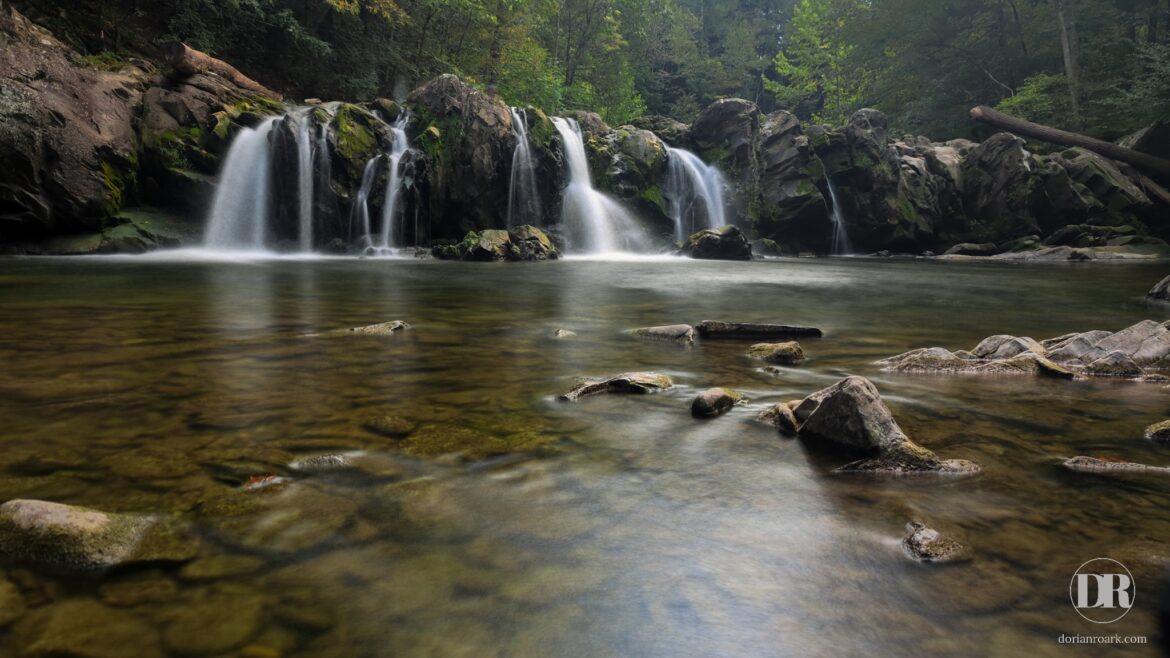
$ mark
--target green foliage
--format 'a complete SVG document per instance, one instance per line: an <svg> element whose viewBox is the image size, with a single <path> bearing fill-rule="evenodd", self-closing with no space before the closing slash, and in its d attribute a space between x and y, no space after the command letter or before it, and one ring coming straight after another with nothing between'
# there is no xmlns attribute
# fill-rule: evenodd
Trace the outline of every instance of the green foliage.
<svg viewBox="0 0 1170 658"><path fill-rule="evenodd" d="M866 82L863 71L851 66L850 59L856 47L839 36L847 18L860 21L867 5L855 0L827 2L823 0L801 0L788 27L784 49L775 56L774 64L780 81L767 81L764 86L776 96L779 106L809 116L819 122L840 123L858 108Z"/></svg>
<svg viewBox="0 0 1170 658"><path fill-rule="evenodd" d="M996 107L1002 111L1037 123L1048 124L1059 123L1069 117L1071 104L1067 79L1063 75L1049 74L1037 74L1026 79L1022 85L1016 89L1014 95L999 102Z"/></svg>
<svg viewBox="0 0 1170 658"><path fill-rule="evenodd" d="M114 72L122 70L129 65L128 59L125 55L109 51L102 51L94 54L82 56L82 64L98 70Z"/></svg>

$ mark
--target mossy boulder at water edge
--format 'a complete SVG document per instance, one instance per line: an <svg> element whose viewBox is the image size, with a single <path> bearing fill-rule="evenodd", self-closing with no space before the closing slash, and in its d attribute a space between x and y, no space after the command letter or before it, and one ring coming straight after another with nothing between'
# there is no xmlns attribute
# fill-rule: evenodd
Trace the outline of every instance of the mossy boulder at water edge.
<svg viewBox="0 0 1170 658"><path fill-rule="evenodd" d="M751 245L743 231L732 224L714 229L706 229L697 232L688 237L679 254L698 259L731 260L751 260L752 256Z"/></svg>
<svg viewBox="0 0 1170 658"><path fill-rule="evenodd" d="M451 260L480 261L533 261L554 260L560 257L559 251L545 232L535 227L525 225L508 230L490 229L479 232L472 231L467 233L462 241L453 245L442 245L432 248L432 254L437 258Z"/></svg>

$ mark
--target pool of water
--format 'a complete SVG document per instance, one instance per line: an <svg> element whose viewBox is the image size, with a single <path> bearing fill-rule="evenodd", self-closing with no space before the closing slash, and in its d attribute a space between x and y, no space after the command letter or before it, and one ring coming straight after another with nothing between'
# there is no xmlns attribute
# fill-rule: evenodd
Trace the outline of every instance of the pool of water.
<svg viewBox="0 0 1170 658"><path fill-rule="evenodd" d="M1170 415L1164 386L1117 382L884 374L873 361L917 347L968 348L998 332L1044 339L1074 331L1122 328L1169 312L1144 304L1143 294L1167 272L1164 264L1021 265L966 262L829 259L729 263L669 259L476 265L406 260L206 260L155 258L0 259L0 499L36 498L117 511L174 515L200 538L194 564L135 568L95 578L60 577L10 564L5 576L19 587L30 612L0 639L0 653L20 655L37 636L27 621L39 608L86 600L148 638L149 655L358 656L509 656L1066 655L1059 634L1147 635L1156 654L1155 602L1170 534L1169 480L1104 478L1064 471L1061 460L1079 453L1170 465L1170 453L1141 439L1144 427ZM943 457L975 460L984 471L973 479L875 479L834 474L839 457L817 454L752 418L773 402L803 397L848 374L870 376L910 437ZM804 343L806 363L771 374L744 355L750 341L701 342L691 348L630 338L624 329L707 319L772 322L821 327L826 337ZM1098 556L1125 562L1137 580L1136 608L1105 628L1083 621L1068 602L1069 579L1080 564ZM673 376L677 387L652 396L598 396L567 405L554 400L580 377L650 369ZM970 546L974 560L958 565L918 565L900 551L904 525L919 519ZM741 389L751 401L717 420L692 420L689 399L710 385ZM310 475L286 468L296 458L349 453L358 467ZM306 335L399 319L414 329L389 337ZM368 430L370 419L393 416L408 438L390 438ZM249 477L289 476L285 486L247 491ZM460 447L481 446L459 457L438 455L448 437ZM190 630L223 628L223 647ZM575 339L551 338L559 327L577 332Z"/></svg>

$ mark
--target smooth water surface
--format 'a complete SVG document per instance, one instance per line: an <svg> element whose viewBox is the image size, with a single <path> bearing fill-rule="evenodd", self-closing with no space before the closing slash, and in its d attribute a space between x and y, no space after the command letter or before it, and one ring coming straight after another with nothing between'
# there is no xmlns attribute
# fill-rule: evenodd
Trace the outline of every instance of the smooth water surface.
<svg viewBox="0 0 1170 658"><path fill-rule="evenodd" d="M173 656L189 650L173 620L210 600L250 601L259 607L239 632L255 656L750 656L1107 654L1111 648L1059 646L1058 634L1155 634L1152 612L1170 528L1170 479L1110 479L1066 472L1059 461L1080 453L1170 464L1170 452L1142 440L1142 428L1170 414L1165 387L1121 382L882 374L873 361L922 345L969 349L988 334L1005 333L1043 338L1090 329L1118 329L1167 311L1146 306L1141 296L1166 273L1164 264L1067 266L843 259L734 263L673 260L481 264L396 260L287 260L216 262L81 258L0 260L0 499L39 498L109 510L174 514L195 527L203 555L195 565L136 569L89 581L11 569L31 608L89 596L149 621ZM772 402L800 398L851 373L873 378L908 435L946 458L973 459L985 469L974 479L873 479L832 474L843 459L811 452L752 418ZM776 322L822 327L825 339L805 342L806 364L772 375L744 356L749 341L702 342L690 348L629 338L625 329L707 319ZM1068 581L1081 562L1104 555L1126 562L1137 579L1137 608L1105 630L1080 619L1068 602ZM568 405L554 400L577 378L639 369L669 373L679 386L652 396L599 396ZM917 518L973 547L972 563L924 566L907 559L898 545L909 520ZM695 391L714 385L740 388L752 401L721 418L696 422L688 412ZM295 459L338 452L353 454L357 468L309 475L285 467ZM406 335L368 337L309 334L398 319L414 326ZM449 441L487 459L411 458ZM392 415L411 437L387 438L363 426ZM244 490L248 478L273 474L294 480L283 488ZM0 655L21 652L14 635L0 635ZM550 337L558 327L578 332L573 340Z"/></svg>

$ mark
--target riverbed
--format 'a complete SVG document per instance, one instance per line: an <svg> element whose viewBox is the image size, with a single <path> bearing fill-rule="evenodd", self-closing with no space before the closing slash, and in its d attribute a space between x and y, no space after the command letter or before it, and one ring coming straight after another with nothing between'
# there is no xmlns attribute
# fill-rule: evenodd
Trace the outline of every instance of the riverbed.
<svg viewBox="0 0 1170 658"><path fill-rule="evenodd" d="M486 264L384 259L208 259L154 257L0 259L0 499L37 498L107 510L170 515L191 527L200 547L195 563L139 567L93 579L6 568L30 612L78 599L100 601L101 620L139 620L160 655L387 656L607 656L1068 655L1060 634L1149 635L1145 655L1156 655L1155 604L1170 533L1170 479L1111 478L1068 472L1059 463L1076 454L1170 465L1170 450L1142 440L1142 429L1170 414L1164 385L1022 377L910 375L881 372L875 360L926 345L968 350L989 334L1043 338L1170 317L1167 307L1148 307L1142 295L1167 272L1164 263L1030 265L932 260L780 259L742 263L667 258ZM813 452L752 419L771 403L801 398L849 374L872 378L910 438L946 458L970 459L983 467L977 478L878 479L832 473L843 459ZM625 329L708 319L819 326L825 338L803 341L805 363L770 373L744 354L751 341L701 341L691 348L630 337ZM1136 578L1136 607L1106 628L1083 621L1069 603L1069 580L1079 565L1098 556L1125 562ZM678 386L659 394L556 401L577 379L632 370L665 372ZM920 520L969 546L974 559L959 565L919 564L898 545L910 520ZM705 422L690 417L690 398L707 386L735 387L751 401ZM312 335L391 320L405 320L413 329L393 336ZM357 467L327 471L291 470L294 460L334 453L350 455ZM0 654L19 655L36 636L26 619L0 638ZM238 641L231 647L203 647L196 631L229 624ZM289 479L271 488L253 486L268 474ZM1095 646L1085 655L1136 650ZM463 456L442 455L448 438Z"/></svg>

